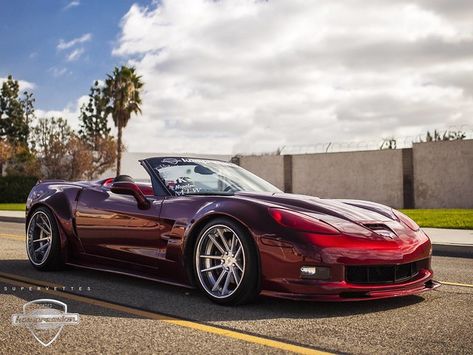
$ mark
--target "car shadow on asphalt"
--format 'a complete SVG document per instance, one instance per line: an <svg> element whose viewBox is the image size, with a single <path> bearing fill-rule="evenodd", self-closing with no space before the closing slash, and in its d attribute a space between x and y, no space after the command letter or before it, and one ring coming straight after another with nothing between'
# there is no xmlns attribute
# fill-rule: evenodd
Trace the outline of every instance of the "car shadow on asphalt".
<svg viewBox="0 0 473 355"><path fill-rule="evenodd" d="M0 273L6 273L39 281L41 283L52 283L64 286L66 292L86 297L90 299L97 299L148 311L203 322L248 321L283 318L302 319L319 319L335 317L347 317L359 314L366 314L382 312L416 305L425 301L423 296L408 296L388 299L360 301L328 302L295 301L265 297L258 297L253 303L234 307L227 307L214 304L197 290L174 286L127 276L69 267L62 271L50 272L41 272L34 269L27 260L0 260ZM109 310L80 302L73 302L76 308L75 312L92 315L140 318L132 314ZM0 294L9 294L30 301L39 297L54 298L51 294L45 294L34 289L30 291L26 289L20 290L4 282L0 282ZM65 302L69 304L66 297Z"/></svg>

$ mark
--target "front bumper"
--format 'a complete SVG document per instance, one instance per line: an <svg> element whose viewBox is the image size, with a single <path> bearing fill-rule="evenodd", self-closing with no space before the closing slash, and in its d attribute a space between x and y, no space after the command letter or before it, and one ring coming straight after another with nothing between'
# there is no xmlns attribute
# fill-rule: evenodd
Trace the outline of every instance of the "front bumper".
<svg viewBox="0 0 473 355"><path fill-rule="evenodd" d="M299 300L338 301L349 301L388 298L417 294L436 288L441 285L432 280L433 274L431 267L431 244L429 238L420 230L414 234L405 237L404 241L370 241L345 235L341 237L328 237L323 239L324 245L313 243L275 245L264 241L260 244L260 250L262 274L262 295ZM348 281L347 270L349 266L385 266L402 265L414 262L418 266L417 273L406 281L361 283ZM305 279L301 277L300 267L313 265L330 268L330 278L326 280ZM330 238L336 238L337 243L330 243Z"/></svg>
<svg viewBox="0 0 473 355"><path fill-rule="evenodd" d="M288 287L294 291L286 292L282 292L267 290L263 290L260 295L295 300L338 302L345 301L359 301L398 297L418 294L427 291L432 290L440 286L440 283L432 280L432 273L427 270L423 270L422 275L417 279L407 283L390 285L366 285L362 286L349 284L345 282L317 282L313 280L305 280L303 285L299 284L294 288ZM294 289L298 289L306 292L296 293Z"/></svg>

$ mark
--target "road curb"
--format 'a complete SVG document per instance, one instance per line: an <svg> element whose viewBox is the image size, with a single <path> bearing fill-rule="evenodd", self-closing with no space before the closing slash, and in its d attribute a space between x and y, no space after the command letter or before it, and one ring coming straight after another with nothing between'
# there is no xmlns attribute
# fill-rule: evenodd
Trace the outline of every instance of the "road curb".
<svg viewBox="0 0 473 355"><path fill-rule="evenodd" d="M438 256L460 257L465 258L473 258L473 245L447 244L432 244L432 251L433 255Z"/></svg>
<svg viewBox="0 0 473 355"><path fill-rule="evenodd" d="M26 222L26 218L25 217L21 217L5 216L0 216L0 222L5 222L20 223L24 223Z"/></svg>

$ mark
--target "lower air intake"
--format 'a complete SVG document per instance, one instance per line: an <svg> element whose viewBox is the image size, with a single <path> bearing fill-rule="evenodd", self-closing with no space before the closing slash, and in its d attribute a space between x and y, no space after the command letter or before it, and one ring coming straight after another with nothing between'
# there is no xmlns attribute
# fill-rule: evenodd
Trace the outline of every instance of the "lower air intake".
<svg viewBox="0 0 473 355"><path fill-rule="evenodd" d="M405 282L416 277L419 271L419 262L413 262L411 263L396 265L386 265L364 266L346 266L346 281L355 284L377 284L381 283L386 284L391 284Z"/></svg>

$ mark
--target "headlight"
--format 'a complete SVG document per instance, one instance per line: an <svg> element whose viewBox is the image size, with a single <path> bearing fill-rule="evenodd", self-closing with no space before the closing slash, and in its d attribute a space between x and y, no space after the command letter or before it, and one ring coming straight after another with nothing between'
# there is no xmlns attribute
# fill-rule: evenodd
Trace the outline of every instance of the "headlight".
<svg viewBox="0 0 473 355"><path fill-rule="evenodd" d="M417 224L417 223L407 216L399 211L392 209L393 212L399 220L409 228L414 231L418 231L420 228Z"/></svg>
<svg viewBox="0 0 473 355"><path fill-rule="evenodd" d="M311 233L324 234L335 235L340 233L336 228L324 222L301 213L289 210L276 208L270 208L269 212L273 219L278 223L283 226L300 231L313 232Z"/></svg>

